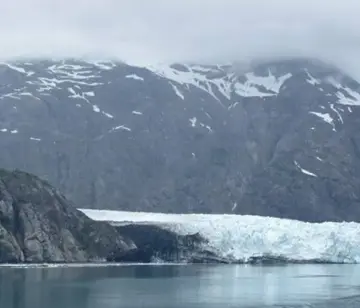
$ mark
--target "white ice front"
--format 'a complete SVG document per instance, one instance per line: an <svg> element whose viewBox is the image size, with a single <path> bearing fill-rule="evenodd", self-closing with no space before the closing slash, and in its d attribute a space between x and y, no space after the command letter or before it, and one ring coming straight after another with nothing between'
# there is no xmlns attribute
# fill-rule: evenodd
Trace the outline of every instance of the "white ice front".
<svg viewBox="0 0 360 308"><path fill-rule="evenodd" d="M284 257L293 260L303 261L316 259L328 262L360 263L360 223L338 223L328 222L316 224L284 219L254 216L191 214L170 214L97 210L81 209L86 215L95 220L122 223L127 222L156 224L180 234L193 234L198 232L209 241L209 249L223 257L246 260L254 256L262 256L267 255Z"/></svg>

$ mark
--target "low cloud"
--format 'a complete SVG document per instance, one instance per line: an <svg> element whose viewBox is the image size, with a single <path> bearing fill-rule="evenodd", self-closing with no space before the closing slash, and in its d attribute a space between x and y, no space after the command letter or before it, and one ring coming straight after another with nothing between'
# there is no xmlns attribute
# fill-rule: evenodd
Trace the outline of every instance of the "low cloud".
<svg viewBox="0 0 360 308"><path fill-rule="evenodd" d="M89 57L119 59L127 62L141 64L184 61L220 63L235 61L246 61L254 59L293 56L315 57L333 63L360 77L360 61L357 60L360 53L360 1L356 0L202 0L40 0L8 0L0 3L0 34L1 40L0 59L10 59L21 57L44 57L51 58L74 57Z"/></svg>

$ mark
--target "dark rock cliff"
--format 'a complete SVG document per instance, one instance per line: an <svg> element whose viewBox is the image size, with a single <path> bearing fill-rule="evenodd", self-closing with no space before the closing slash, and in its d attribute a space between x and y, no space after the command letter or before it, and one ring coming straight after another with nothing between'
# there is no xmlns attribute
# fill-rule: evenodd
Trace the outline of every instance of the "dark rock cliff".
<svg viewBox="0 0 360 308"><path fill-rule="evenodd" d="M105 261L109 255L126 251L135 247L131 241L125 239L111 226L106 223L92 221L74 207L57 191L45 182L30 174L18 171L11 172L0 169L0 263L8 263L29 262L33 263L50 262L74 262Z"/></svg>
<svg viewBox="0 0 360 308"><path fill-rule="evenodd" d="M108 258L109 261L122 262L141 262L145 263L154 262L173 262L196 263L230 263L230 260L224 259L218 256L205 248L208 241L199 234L180 235L176 233L156 225L138 224L130 224L115 227L123 235L132 239L136 245L136 248L124 252L119 251Z"/></svg>

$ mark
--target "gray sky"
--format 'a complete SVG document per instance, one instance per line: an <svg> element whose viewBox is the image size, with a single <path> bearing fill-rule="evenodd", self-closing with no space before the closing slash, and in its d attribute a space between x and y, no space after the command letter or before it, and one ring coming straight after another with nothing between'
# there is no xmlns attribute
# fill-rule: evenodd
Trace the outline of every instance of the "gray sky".
<svg viewBox="0 0 360 308"><path fill-rule="evenodd" d="M360 75L360 0L155 0L1 0L0 5L0 31L1 43L0 58L6 59L19 56L36 57L73 57L88 56L100 58L117 58L132 63L146 64L156 62L192 61L201 62L221 63L235 60L242 61L259 57L298 56L316 57L333 62L342 67Z"/></svg>

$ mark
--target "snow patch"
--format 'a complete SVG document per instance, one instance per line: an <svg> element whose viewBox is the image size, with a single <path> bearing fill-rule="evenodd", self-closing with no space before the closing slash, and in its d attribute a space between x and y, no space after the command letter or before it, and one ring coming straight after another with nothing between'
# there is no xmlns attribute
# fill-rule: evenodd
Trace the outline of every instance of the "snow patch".
<svg viewBox="0 0 360 308"><path fill-rule="evenodd" d="M92 91L89 91L85 92L77 93L73 88L69 87L68 90L71 94L69 97L69 98L82 99L86 101L86 102L90 104L90 102L87 97L94 97L95 95L96 94Z"/></svg>
<svg viewBox="0 0 360 308"><path fill-rule="evenodd" d="M216 79L212 80L212 82L217 88L220 93L229 100L231 99L232 87L230 82L223 79Z"/></svg>
<svg viewBox="0 0 360 308"><path fill-rule="evenodd" d="M114 117L114 116L110 114L103 111L102 110L102 114L109 118L113 119Z"/></svg>
<svg viewBox="0 0 360 308"><path fill-rule="evenodd" d="M182 99L183 101L185 98L184 96L180 91L174 84L170 83L176 95Z"/></svg>
<svg viewBox="0 0 360 308"><path fill-rule="evenodd" d="M40 138L30 137L29 139L33 141L41 141L41 139Z"/></svg>
<svg viewBox="0 0 360 308"><path fill-rule="evenodd" d="M285 83L285 81L291 78L292 74L289 73L277 78L272 74L270 70L268 72L268 76L265 77L261 76L257 76L252 73L250 73L246 74L247 79L249 84L254 85L261 86L270 91L274 92L274 93L263 93L264 96L273 96L274 94L278 94L280 91L281 86Z"/></svg>
<svg viewBox="0 0 360 308"><path fill-rule="evenodd" d="M236 102L232 104L228 107L228 110L230 110L236 107L239 103L240 102Z"/></svg>
<svg viewBox="0 0 360 308"><path fill-rule="evenodd" d="M244 97L261 97L277 95L285 81L293 76L290 74L286 74L277 78L269 71L268 76L257 76L252 73L247 73L245 76L246 80L245 83L239 82L237 76L233 73L229 73L219 65L216 69L211 69L212 74L218 73L222 77L208 77L210 69L205 69L201 70L199 66L184 66L186 70L179 70L167 65L158 65L156 66L150 66L146 67L148 70L157 75L182 85L188 88L191 86L195 87L207 93L220 102L218 96L214 93L213 88L217 89L219 93L230 100L232 92ZM258 88L261 87L267 90L267 92L263 92Z"/></svg>
<svg viewBox="0 0 360 308"><path fill-rule="evenodd" d="M88 67L83 66L79 65L74 65L62 63L56 63L47 68L48 71L52 74L59 78L65 79L82 80L86 80L99 77L101 76L97 74L93 74L93 71Z"/></svg>
<svg viewBox="0 0 360 308"><path fill-rule="evenodd" d="M317 177L317 175L307 170L302 168L297 161L294 161L295 166L303 173L310 176L315 177Z"/></svg>
<svg viewBox="0 0 360 308"><path fill-rule="evenodd" d="M331 117L329 113L325 113L313 112L314 111L310 112L309 113L314 115L320 118L324 121L332 126L334 131L336 131L335 128L334 121L332 117Z"/></svg>
<svg viewBox="0 0 360 308"><path fill-rule="evenodd" d="M236 209L238 204L236 203L238 202L234 202L231 210L232 212Z"/></svg>
<svg viewBox="0 0 360 308"><path fill-rule="evenodd" d="M334 107L334 104L330 104L330 108L336 113L341 123L343 124L344 122L342 117L338 110Z"/></svg>
<svg viewBox="0 0 360 308"><path fill-rule="evenodd" d="M60 90L62 84L73 84L75 88L77 86L75 85L81 86L85 86L92 87L104 84L101 82L79 80L76 79L78 78L73 78L74 76L73 75L71 79L69 76L59 76L57 75L58 78L50 78L40 77L32 81L26 81L25 83L32 85L38 86L39 87L35 90L38 92L45 92L53 90ZM90 79L89 75L86 79Z"/></svg>
<svg viewBox="0 0 360 308"><path fill-rule="evenodd" d="M352 106L360 106L360 93L342 85L333 78L328 78L328 82L332 85L337 89L339 90L336 95L337 95L338 99L338 104Z"/></svg>
<svg viewBox="0 0 360 308"><path fill-rule="evenodd" d="M111 129L110 132L113 132L117 130L122 130L129 131L130 133L131 129L130 128L123 125L119 125L121 126L117 126Z"/></svg>
<svg viewBox="0 0 360 308"><path fill-rule="evenodd" d="M33 98L37 100L39 100L41 99L37 97L32 94L33 93L27 92L23 92L18 94L21 96L28 96Z"/></svg>
<svg viewBox="0 0 360 308"><path fill-rule="evenodd" d="M1 130L0 128L0 132L4 133L17 134L18 132L18 130L16 129L10 130L6 128L2 128Z"/></svg>
<svg viewBox="0 0 360 308"><path fill-rule="evenodd" d="M22 88L17 88L13 89L13 91L9 93L2 94L0 97L0 99L10 98L14 99L21 100L21 96L30 96L38 100L40 100L39 98L35 96L31 93L26 90L26 87L20 87Z"/></svg>
<svg viewBox="0 0 360 308"><path fill-rule="evenodd" d="M196 117L192 117L194 118L190 118L189 120L192 127L196 127L197 119Z"/></svg>
<svg viewBox="0 0 360 308"><path fill-rule="evenodd" d="M109 113L103 111L96 105L92 105L88 98L86 97L93 97L95 96L95 92L93 91L89 91L78 93L71 87L69 87L68 90L71 94L69 97L69 98L82 99L92 106L93 111L97 113L101 113L107 117L110 118L114 118L114 116ZM80 104L76 104L77 107L81 107L81 105Z"/></svg>
<svg viewBox="0 0 360 308"><path fill-rule="evenodd" d="M143 113L135 110L131 112L133 113L131 114L138 115L143 115Z"/></svg>
<svg viewBox="0 0 360 308"><path fill-rule="evenodd" d="M307 75L308 79L306 81L310 84L315 86L320 84L321 82L315 78L309 73L307 69L305 71ZM319 89L322 90L324 89Z"/></svg>
<svg viewBox="0 0 360 308"><path fill-rule="evenodd" d="M253 257L270 255L276 257L280 256L292 260L303 261L320 260L324 262L360 263L360 224L352 222L337 223L333 222L317 223L309 223L292 220L267 217L240 215L183 214L171 214L136 212L129 212L83 209L79 209L92 219L99 221L107 221L119 224L130 223L148 223L161 226L182 235L198 233L209 241L206 248L222 257L246 261Z"/></svg>
<svg viewBox="0 0 360 308"><path fill-rule="evenodd" d="M35 73L31 71L26 71L24 68L17 66L13 63L10 64L10 63L1 62L0 64L4 65L11 69L23 74L27 76L31 76Z"/></svg>
<svg viewBox="0 0 360 308"><path fill-rule="evenodd" d="M213 131L211 127L210 126L203 123L200 123L200 126L205 128L210 132L212 132Z"/></svg>
<svg viewBox="0 0 360 308"><path fill-rule="evenodd" d="M125 78L137 80L144 81L144 78L141 77L135 74L129 74L131 75L126 75Z"/></svg>
<svg viewBox="0 0 360 308"><path fill-rule="evenodd" d="M68 88L68 90L72 95L76 95L76 91L72 88L70 88L72 87Z"/></svg>
<svg viewBox="0 0 360 308"><path fill-rule="evenodd" d="M265 93L261 92L258 88L252 86L251 84L247 83L244 84L240 83L236 83L234 86L234 90L237 95L244 97L263 97L270 96L274 95L270 93Z"/></svg>
<svg viewBox="0 0 360 308"><path fill-rule="evenodd" d="M102 70L112 70L115 66L116 68L116 64L110 61L87 61L87 63L91 64Z"/></svg>

